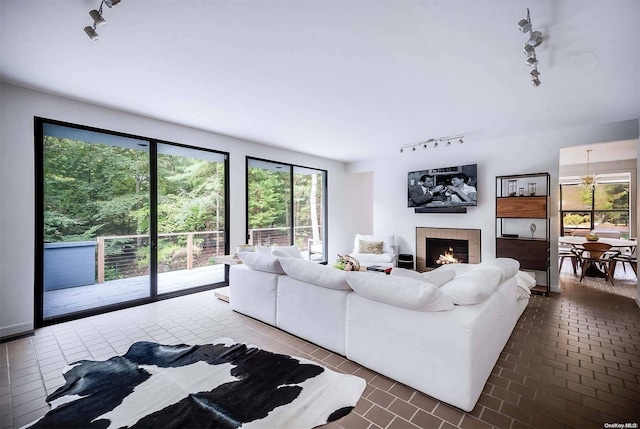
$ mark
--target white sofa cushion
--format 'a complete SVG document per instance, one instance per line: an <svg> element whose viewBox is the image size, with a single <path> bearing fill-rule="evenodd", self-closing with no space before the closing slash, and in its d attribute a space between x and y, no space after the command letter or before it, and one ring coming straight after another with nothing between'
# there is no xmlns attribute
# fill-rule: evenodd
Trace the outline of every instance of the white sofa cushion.
<svg viewBox="0 0 640 429"><path fill-rule="evenodd" d="M295 244L290 246L279 246L271 248L271 254L281 257L289 257L299 259L305 259Z"/></svg>
<svg viewBox="0 0 640 429"><path fill-rule="evenodd" d="M345 276L348 283L355 292L369 299L415 311L435 311L452 310L454 305L435 285L422 281L410 278L397 276L393 277L377 273L355 272L346 272Z"/></svg>
<svg viewBox="0 0 640 429"><path fill-rule="evenodd" d="M322 265L308 260L291 258L281 258L280 263L285 273L296 279L323 287L332 289L343 290L350 290L351 288L345 279L345 272L327 265Z"/></svg>
<svg viewBox="0 0 640 429"><path fill-rule="evenodd" d="M502 274L501 268L490 266L477 266L472 269L462 274L458 275L452 280L443 285L440 290L456 304L461 305L471 305L481 303L488 299L500 283Z"/></svg>
<svg viewBox="0 0 640 429"><path fill-rule="evenodd" d="M395 253L395 235L382 236L366 235L356 234L354 241L353 253L359 253L359 241L361 240L369 242L378 242L382 240L383 244L382 253Z"/></svg>
<svg viewBox="0 0 640 429"><path fill-rule="evenodd" d="M395 261L396 255L393 253L371 254L359 253L352 253L348 255L362 262L366 261L366 265L371 265L377 263L390 263Z"/></svg>
<svg viewBox="0 0 640 429"><path fill-rule="evenodd" d="M278 274L285 274L280 264L278 257L270 254L266 254L258 252L239 252L238 256L241 261L250 268L260 271Z"/></svg>
<svg viewBox="0 0 640 429"><path fill-rule="evenodd" d="M440 288L444 284L452 280L456 275L455 271L451 270L446 270L441 268L430 271L421 273L413 270L402 268L393 268L391 272L391 276L398 276L411 278L431 283Z"/></svg>

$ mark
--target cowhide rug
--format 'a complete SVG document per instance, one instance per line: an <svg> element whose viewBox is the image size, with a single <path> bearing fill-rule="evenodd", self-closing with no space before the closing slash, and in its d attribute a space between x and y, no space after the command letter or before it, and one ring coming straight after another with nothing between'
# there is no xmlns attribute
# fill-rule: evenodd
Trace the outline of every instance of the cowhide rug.
<svg viewBox="0 0 640 429"><path fill-rule="evenodd" d="M305 359L270 352L225 338L208 345L162 345L150 342L138 342L133 344L124 356L115 356L106 361L79 360L64 369L66 383L47 398L52 408L45 416L26 427L37 428L294 428L311 428L338 419L351 411L366 387L366 382L359 377L338 373Z"/></svg>

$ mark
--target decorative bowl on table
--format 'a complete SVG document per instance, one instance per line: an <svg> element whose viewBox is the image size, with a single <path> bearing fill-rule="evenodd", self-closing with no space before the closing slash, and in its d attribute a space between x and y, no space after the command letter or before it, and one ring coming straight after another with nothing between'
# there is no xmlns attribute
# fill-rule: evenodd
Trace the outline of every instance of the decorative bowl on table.
<svg viewBox="0 0 640 429"><path fill-rule="evenodd" d="M587 240L588 241L598 241L600 237L594 234L588 234L590 235L586 235L585 237Z"/></svg>

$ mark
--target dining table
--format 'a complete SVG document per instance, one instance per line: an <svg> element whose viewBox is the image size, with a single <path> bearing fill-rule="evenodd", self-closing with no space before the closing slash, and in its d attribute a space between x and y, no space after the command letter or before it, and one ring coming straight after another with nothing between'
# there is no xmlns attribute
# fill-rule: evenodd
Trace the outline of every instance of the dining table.
<svg viewBox="0 0 640 429"><path fill-rule="evenodd" d="M612 249L617 250L622 252L625 247L629 249L630 253L634 252L637 245L637 240L633 240L616 238L609 238L601 237L594 241L589 241L583 236L562 236L558 238L558 244L567 244L579 249L584 243L593 242L598 242L610 244ZM595 269L594 264L589 267L594 267L594 270L589 270L585 275L593 277L604 277L604 274L599 270Z"/></svg>

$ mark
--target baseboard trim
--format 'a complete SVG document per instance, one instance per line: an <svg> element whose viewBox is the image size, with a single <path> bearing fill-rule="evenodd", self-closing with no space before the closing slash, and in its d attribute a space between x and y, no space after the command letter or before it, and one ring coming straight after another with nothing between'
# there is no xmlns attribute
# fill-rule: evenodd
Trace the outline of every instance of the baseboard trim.
<svg viewBox="0 0 640 429"><path fill-rule="evenodd" d="M28 336L33 335L34 327L33 323L23 323L25 324L14 325L0 328L0 342L6 342L5 339L9 339L6 341L10 341L22 335Z"/></svg>

